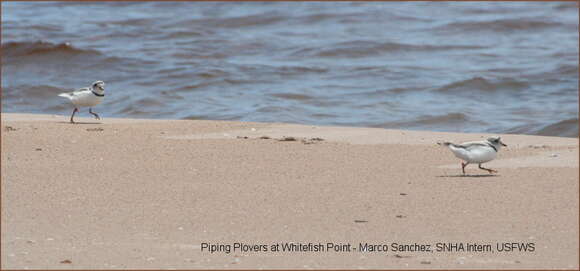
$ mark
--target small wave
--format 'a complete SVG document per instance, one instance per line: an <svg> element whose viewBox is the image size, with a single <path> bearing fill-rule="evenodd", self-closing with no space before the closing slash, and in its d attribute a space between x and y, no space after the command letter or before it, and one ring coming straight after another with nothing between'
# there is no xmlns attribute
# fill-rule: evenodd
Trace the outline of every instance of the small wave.
<svg viewBox="0 0 580 271"><path fill-rule="evenodd" d="M238 71L247 74L256 75L256 77L260 77L265 75L274 76L291 76L309 74L321 74L326 73L330 70L326 67L322 66L300 65L292 66L264 65L266 64L252 64L250 65L240 65L236 67Z"/></svg>
<svg viewBox="0 0 580 271"><path fill-rule="evenodd" d="M42 109L42 113L51 112L64 112L68 113L71 109L72 108L71 105L63 102L58 104L53 104L49 105Z"/></svg>
<svg viewBox="0 0 580 271"><path fill-rule="evenodd" d="M162 98L166 99L175 100L183 100L183 97L171 91L170 91L163 90L159 92L159 94Z"/></svg>
<svg viewBox="0 0 580 271"><path fill-rule="evenodd" d="M210 28L226 28L231 29L248 27L263 26L268 26L277 23L281 21L286 20L286 17L275 14L267 13L262 14L258 14L245 16L224 18L208 18L188 20L184 20L176 24L170 26L179 25L191 25L204 26Z"/></svg>
<svg viewBox="0 0 580 271"><path fill-rule="evenodd" d="M142 98L133 103L136 105L142 106L147 108L148 107L164 107L166 104L162 102L158 99L148 98Z"/></svg>
<svg viewBox="0 0 580 271"><path fill-rule="evenodd" d="M186 116L180 119L189 120L212 120L212 117L214 116L208 115L193 114Z"/></svg>
<svg viewBox="0 0 580 271"><path fill-rule="evenodd" d="M500 19L500 20L476 22L471 21L469 22L457 22L437 27L436 30L451 31L460 31L465 32L484 31L507 32L518 31L523 31L527 30L532 31L537 31L540 29L551 28L565 26L561 23L552 21L545 21L530 19Z"/></svg>
<svg viewBox="0 0 580 271"><path fill-rule="evenodd" d="M391 72L391 70L381 66L358 66L360 67L355 67L354 66L353 71L361 71L365 72L370 71L378 71L383 73L390 72Z"/></svg>
<svg viewBox="0 0 580 271"><path fill-rule="evenodd" d="M333 114L317 113L309 115L313 118L319 119L321 118L326 119L330 119L338 117L337 115Z"/></svg>
<svg viewBox="0 0 580 271"><path fill-rule="evenodd" d="M297 66L283 66L278 69L278 71L284 74L290 73L291 74L315 73L323 73L328 72L328 68L313 67Z"/></svg>
<svg viewBox="0 0 580 271"><path fill-rule="evenodd" d="M419 125L437 125L441 124L462 123L468 121L468 117L465 114L461 113L450 113L445 115L427 116L419 118L409 123Z"/></svg>
<svg viewBox="0 0 580 271"><path fill-rule="evenodd" d="M203 34L206 34L201 31L174 31L176 32L171 32L160 38L168 40L177 39L188 39L195 38L205 35Z"/></svg>
<svg viewBox="0 0 580 271"><path fill-rule="evenodd" d="M62 98L57 96L58 94L63 92L72 91L72 89L66 89L48 85L19 85L17 86L3 87L2 92L2 100L3 110L11 111L17 108L21 108L17 112L33 112L37 113L60 112L71 109L69 102Z"/></svg>
<svg viewBox="0 0 580 271"><path fill-rule="evenodd" d="M543 71L534 73L522 74L522 78L526 79L531 81L540 80L544 82L548 82L555 83L553 82L574 81L578 82L578 73L579 69L577 64L573 65L565 64L560 64L550 69L547 69Z"/></svg>
<svg viewBox="0 0 580 271"><path fill-rule="evenodd" d="M470 119L468 116L462 113L449 113L444 115L435 115L421 116L411 120L405 121L387 122L377 125L373 125L373 127L389 128L406 129L411 128L416 129L416 128L428 130L449 130L449 127L460 131L467 126L480 125L485 125L486 123L482 121Z"/></svg>
<svg viewBox="0 0 580 271"><path fill-rule="evenodd" d="M134 116L132 117L139 116L147 116L151 114L151 111L146 111L145 112L146 108L139 105L136 105L130 104L116 112L117 115L121 115Z"/></svg>
<svg viewBox="0 0 580 271"><path fill-rule="evenodd" d="M370 91L365 91L345 94L345 96L354 97L359 97L364 99L371 98L382 98L389 97L389 95L396 94L413 93L421 90L420 88L406 87L405 88L401 87L396 87L394 88L388 88L378 89Z"/></svg>
<svg viewBox="0 0 580 271"><path fill-rule="evenodd" d="M271 81L253 80L255 79L248 80L244 79L228 78L224 78L222 81L225 83L233 85L240 85L245 84L250 85L260 83L271 83Z"/></svg>
<svg viewBox="0 0 580 271"><path fill-rule="evenodd" d="M339 15L332 13L319 13L315 14L312 14L304 16L298 19L302 22L308 24L312 24L316 23L330 19L336 18Z"/></svg>
<svg viewBox="0 0 580 271"><path fill-rule="evenodd" d="M286 112L290 110L286 107L280 106L265 106L260 108L255 112L262 113L273 113Z"/></svg>
<svg viewBox="0 0 580 271"><path fill-rule="evenodd" d="M563 10L578 11L578 10L580 7L580 6L579 2L570 2L568 3L562 3L556 6L555 9L559 10Z"/></svg>
<svg viewBox="0 0 580 271"><path fill-rule="evenodd" d="M43 55L60 55L58 56L67 55L101 55L98 51L94 50L82 49L77 48L73 46L69 43L61 43L57 44L48 42L40 41L35 42L13 42L3 43L1 47L3 56L8 57L36 56Z"/></svg>
<svg viewBox="0 0 580 271"><path fill-rule="evenodd" d="M529 87L529 84L511 79L501 79L497 82L493 82L484 78L480 77L473 77L473 78L456 82L451 83L435 90L435 91L440 92L447 92L470 91L474 90L487 91L495 91L504 89L510 91L519 90L524 89Z"/></svg>
<svg viewBox="0 0 580 271"><path fill-rule="evenodd" d="M22 85L14 87L3 88L3 98L9 99L22 98L25 100L42 100L55 97L60 93L68 91L72 91L72 89L65 89L48 85Z"/></svg>
<svg viewBox="0 0 580 271"><path fill-rule="evenodd" d="M502 6L504 7L496 6L486 6L488 7L483 6L479 7L469 6L470 7L460 8L462 14L474 14L478 15L485 14L492 14L497 16L499 14L511 14L518 11L516 8Z"/></svg>
<svg viewBox="0 0 580 271"><path fill-rule="evenodd" d="M210 71L199 73L198 76L200 76L202 78L209 79L218 77L222 77L226 75L226 73L218 70L213 70L215 71Z"/></svg>
<svg viewBox="0 0 580 271"><path fill-rule="evenodd" d="M359 40L358 41L344 42L334 44L327 46L324 48L310 48L300 49L292 53L291 56L298 57L364 57L378 55L391 52L404 51L425 51L429 52L434 51L460 50L481 49L486 48L481 46L461 45L418 45L388 42L363 41Z"/></svg>
<svg viewBox="0 0 580 271"><path fill-rule="evenodd" d="M187 69L183 67L178 67L176 68L170 68L162 69L157 72L160 74L172 74L176 72L180 72L187 71Z"/></svg>
<svg viewBox="0 0 580 271"><path fill-rule="evenodd" d="M51 32L62 31L62 26L47 24L43 25L34 25L27 27L29 31L32 30L44 31Z"/></svg>
<svg viewBox="0 0 580 271"><path fill-rule="evenodd" d="M564 120L545 125L543 125L536 123L528 123L520 125L503 130L493 131L496 132L510 134L523 134L536 135L549 136L572 137L578 137L579 133L578 118L572 118Z"/></svg>
<svg viewBox="0 0 580 271"><path fill-rule="evenodd" d="M558 74L562 76L577 76L579 71L579 67L576 65L559 65L554 72L556 74Z"/></svg>
<svg viewBox="0 0 580 271"><path fill-rule="evenodd" d="M314 24L319 23L325 21L329 21L335 19L339 19L344 20L348 18L353 19L357 18L361 18L368 15L368 14L360 12L356 13L345 13L341 14L337 13L321 13L311 14L303 16L297 18L299 22L306 24Z"/></svg>
<svg viewBox="0 0 580 271"><path fill-rule="evenodd" d="M180 53L182 52L172 54L171 57L177 59L224 59L228 57L228 55L221 52L209 52L206 51L202 52L196 52Z"/></svg>
<svg viewBox="0 0 580 271"><path fill-rule="evenodd" d="M216 26L237 28L255 26L262 26L269 25L285 20L285 17L273 14L260 14L258 15L254 15L234 18L230 18L216 21L215 20Z"/></svg>
<svg viewBox="0 0 580 271"><path fill-rule="evenodd" d="M376 125L373 127L398 128L405 127L430 126L450 124L457 123L463 123L469 120L469 119L465 114L461 113L449 113L444 115L424 116L419 117L415 119L407 121L387 122L382 124Z"/></svg>
<svg viewBox="0 0 580 271"><path fill-rule="evenodd" d="M308 95L301 94L287 93L279 93L277 94L271 94L270 96L281 98L283 99L296 100L302 101L309 100L313 99L313 97Z"/></svg>
<svg viewBox="0 0 580 271"><path fill-rule="evenodd" d="M159 20L152 18L136 18L134 19L129 19L114 21L110 21L106 23L108 24L122 26L147 26L157 22Z"/></svg>
<svg viewBox="0 0 580 271"><path fill-rule="evenodd" d="M573 118L554 123L546 126L534 133L538 135L552 136L573 137L579 137L579 127L577 118Z"/></svg>
<svg viewBox="0 0 580 271"><path fill-rule="evenodd" d="M175 89L176 92L183 92L198 91L202 91L207 87L213 84L214 83L208 82L203 82L195 84L185 86Z"/></svg>

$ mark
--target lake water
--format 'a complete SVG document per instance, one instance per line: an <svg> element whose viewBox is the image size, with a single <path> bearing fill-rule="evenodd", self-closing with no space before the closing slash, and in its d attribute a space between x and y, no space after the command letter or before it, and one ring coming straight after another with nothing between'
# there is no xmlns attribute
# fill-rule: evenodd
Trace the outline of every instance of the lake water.
<svg viewBox="0 0 580 271"><path fill-rule="evenodd" d="M578 3L572 2L197 2L2 2L2 111L69 115L73 107L57 93L90 85L93 81L104 80L107 85L105 102L93 109L104 117L231 120L373 127L459 132L515 133L578 137ZM85 108L80 115L90 116Z"/></svg>

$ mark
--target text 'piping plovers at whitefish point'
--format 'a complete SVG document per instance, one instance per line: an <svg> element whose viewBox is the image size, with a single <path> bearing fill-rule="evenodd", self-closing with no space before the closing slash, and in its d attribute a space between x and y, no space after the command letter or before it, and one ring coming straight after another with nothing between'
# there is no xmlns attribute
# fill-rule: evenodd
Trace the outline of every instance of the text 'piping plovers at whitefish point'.
<svg viewBox="0 0 580 271"><path fill-rule="evenodd" d="M466 162L461 163L463 173L465 176L465 167L469 164L478 164L480 169L488 171L490 173L497 173L497 171L492 169L484 168L480 165L496 158L498 152L502 146L508 146L502 142L500 136L493 136L486 140L480 141L467 142L459 144L455 144L450 142L440 142L436 144L448 147L456 157Z"/></svg>
<svg viewBox="0 0 580 271"><path fill-rule="evenodd" d="M79 107L89 107L89 113L95 116L95 118L100 120L99 115L92 111L92 107L97 105L101 103L104 98L105 83L102 81L96 81L89 87L81 88L75 91L66 93L62 93L57 96L68 98L72 103L75 106L70 119L70 123L75 123L73 118L74 118L75 113L79 111Z"/></svg>

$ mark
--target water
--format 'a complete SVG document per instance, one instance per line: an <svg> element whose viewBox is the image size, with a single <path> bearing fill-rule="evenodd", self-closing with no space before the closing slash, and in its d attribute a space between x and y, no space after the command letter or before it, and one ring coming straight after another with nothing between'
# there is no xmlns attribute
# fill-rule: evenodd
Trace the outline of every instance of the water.
<svg viewBox="0 0 580 271"><path fill-rule="evenodd" d="M318 125L337 125L459 132L517 133L562 136L578 136L578 5L574 2L296 2L72 2L2 2L2 111L60 114L68 115L73 108L58 93L85 86L96 80L107 82L107 96L104 103L94 109L104 117L124 117L170 119L199 119L302 123Z"/></svg>

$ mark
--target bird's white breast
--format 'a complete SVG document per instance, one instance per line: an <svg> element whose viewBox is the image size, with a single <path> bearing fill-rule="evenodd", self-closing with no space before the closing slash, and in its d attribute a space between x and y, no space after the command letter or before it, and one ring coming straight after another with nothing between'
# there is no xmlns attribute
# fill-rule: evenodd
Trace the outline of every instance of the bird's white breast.
<svg viewBox="0 0 580 271"><path fill-rule="evenodd" d="M493 148L484 146L473 148L468 149L455 147L450 145L451 152L452 151L456 157L468 162L473 163L483 163L488 162L496 158L497 152Z"/></svg>
<svg viewBox="0 0 580 271"><path fill-rule="evenodd" d="M102 101L104 97L97 96L93 93L90 91L83 91L81 92L75 93L71 98L72 103L77 106L82 107L90 107L98 105Z"/></svg>

